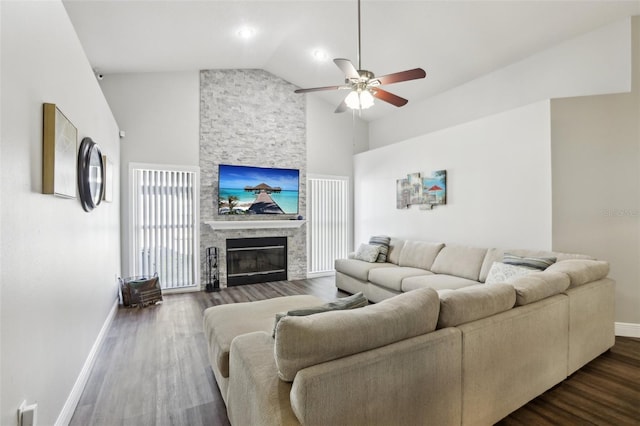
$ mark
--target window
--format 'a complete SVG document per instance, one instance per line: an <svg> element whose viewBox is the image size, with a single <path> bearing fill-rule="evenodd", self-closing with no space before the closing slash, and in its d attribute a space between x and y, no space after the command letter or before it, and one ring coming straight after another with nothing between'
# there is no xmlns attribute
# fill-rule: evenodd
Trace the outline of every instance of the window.
<svg viewBox="0 0 640 426"><path fill-rule="evenodd" d="M130 263L133 275L151 275L158 272L162 289L176 289L199 288L199 248L198 235L199 231L198 196L199 172L197 168L169 168L165 166L157 166L138 164L130 164L131 211L130 218L131 242Z"/></svg>
<svg viewBox="0 0 640 426"><path fill-rule="evenodd" d="M326 275L334 272L334 261L338 258L343 258L347 257L349 238L349 200L348 196L349 178L341 176L310 176L307 181L308 205L308 276L314 276Z"/></svg>

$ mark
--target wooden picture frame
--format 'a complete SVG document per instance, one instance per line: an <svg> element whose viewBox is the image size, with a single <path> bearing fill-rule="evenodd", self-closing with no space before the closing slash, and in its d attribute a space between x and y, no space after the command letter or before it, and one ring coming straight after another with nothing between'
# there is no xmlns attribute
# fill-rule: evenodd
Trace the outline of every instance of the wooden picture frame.
<svg viewBox="0 0 640 426"><path fill-rule="evenodd" d="M66 198L75 198L77 182L77 129L54 104L43 103L43 158L42 193L55 195Z"/></svg>

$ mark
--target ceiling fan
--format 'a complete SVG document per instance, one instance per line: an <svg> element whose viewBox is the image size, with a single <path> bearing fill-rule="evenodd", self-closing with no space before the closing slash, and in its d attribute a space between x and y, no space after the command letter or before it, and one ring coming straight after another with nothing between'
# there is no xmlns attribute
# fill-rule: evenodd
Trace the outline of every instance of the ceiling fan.
<svg viewBox="0 0 640 426"><path fill-rule="evenodd" d="M380 88L379 86L423 78L427 75L423 68L418 68L376 77L373 72L361 69L361 37L360 0L358 0L358 47L357 52L358 68L357 70L350 60L340 58L334 59L334 63L340 68L345 75L345 85L329 86L295 90L295 93L303 93L333 90L351 90L348 95L336 109L336 113L344 112L348 108L361 110L371 107L374 103L374 97L398 107L406 105L408 100Z"/></svg>

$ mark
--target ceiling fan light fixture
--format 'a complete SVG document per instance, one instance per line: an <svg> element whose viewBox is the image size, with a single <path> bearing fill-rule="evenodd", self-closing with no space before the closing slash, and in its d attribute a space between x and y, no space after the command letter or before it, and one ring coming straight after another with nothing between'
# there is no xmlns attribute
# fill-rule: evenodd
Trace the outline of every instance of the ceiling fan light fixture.
<svg viewBox="0 0 640 426"><path fill-rule="evenodd" d="M316 61L318 61L322 62L326 61L330 58L329 57L328 53L324 50L320 49L317 49L313 51L313 56Z"/></svg>
<svg viewBox="0 0 640 426"><path fill-rule="evenodd" d="M350 109L359 110L363 109L367 109L374 105L374 98L369 90L365 90L361 91L357 90L353 90L345 99L345 103Z"/></svg>
<svg viewBox="0 0 640 426"><path fill-rule="evenodd" d="M254 36L256 32L254 28L248 27L241 27L237 32L238 37L242 39L248 40Z"/></svg>

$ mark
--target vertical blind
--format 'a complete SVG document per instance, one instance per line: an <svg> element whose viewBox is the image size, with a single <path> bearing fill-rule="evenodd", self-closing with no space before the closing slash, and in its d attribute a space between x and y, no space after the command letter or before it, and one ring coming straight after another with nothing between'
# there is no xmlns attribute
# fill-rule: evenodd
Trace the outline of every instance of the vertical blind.
<svg viewBox="0 0 640 426"><path fill-rule="evenodd" d="M180 170L161 170L134 168L132 176L133 186L132 214L133 250L133 275L150 275L158 273L163 290L196 286L198 282L197 196L197 172Z"/></svg>
<svg viewBox="0 0 640 426"><path fill-rule="evenodd" d="M307 184L308 198L308 273L325 273L334 271L334 259L339 258L347 257L349 235L348 186L348 177L317 178L310 177Z"/></svg>

